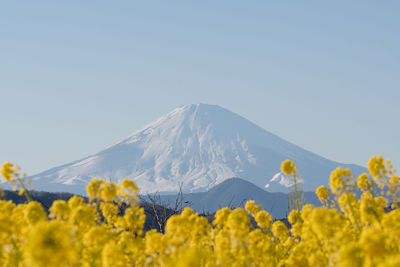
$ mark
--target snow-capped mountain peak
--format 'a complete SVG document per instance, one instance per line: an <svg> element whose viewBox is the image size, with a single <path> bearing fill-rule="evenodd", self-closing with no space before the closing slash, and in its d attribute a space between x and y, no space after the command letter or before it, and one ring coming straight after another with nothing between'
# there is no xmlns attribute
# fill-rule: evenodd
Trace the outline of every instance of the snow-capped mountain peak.
<svg viewBox="0 0 400 267"><path fill-rule="evenodd" d="M118 182L125 178L133 179L138 185L142 193L178 191L181 185L184 192L192 192L205 191L231 177L240 177L262 187L273 177L279 169L280 163L287 158L292 159L304 173L304 188L310 190L321 184L327 184L327 179L330 171L337 167L338 163L330 161L288 142L265 130L244 118L228 110L216 105L194 104L180 107L146 126L142 129L133 133L126 138L89 157L43 172L32 177L35 181L36 187L45 190L69 191L76 193L83 193L86 185L92 177L99 177ZM268 191L285 191L284 184L271 182Z"/></svg>

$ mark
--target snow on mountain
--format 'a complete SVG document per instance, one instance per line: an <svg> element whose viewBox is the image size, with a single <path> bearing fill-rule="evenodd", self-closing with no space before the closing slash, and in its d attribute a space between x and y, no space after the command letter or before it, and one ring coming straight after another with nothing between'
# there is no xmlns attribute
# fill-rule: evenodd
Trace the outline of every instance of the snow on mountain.
<svg viewBox="0 0 400 267"><path fill-rule="evenodd" d="M94 177L98 177L117 182L125 178L133 179L138 185L142 193L159 192L173 192L178 191L181 185L184 192L198 192L205 191L231 177L239 177L253 183L262 188L269 182L268 192L286 192L285 184L278 181L269 181L279 170L281 162L287 158L293 160L298 166L303 175L305 190L313 190L319 185L328 183L329 173L338 166L349 167L356 173L364 171L362 167L337 163L316 155L280 138L238 115L219 106L202 104L194 104L180 107L132 134L126 138L106 148L98 153L74 162L48 170L31 177L36 188L51 191L66 191L76 193L84 193L86 184Z"/></svg>

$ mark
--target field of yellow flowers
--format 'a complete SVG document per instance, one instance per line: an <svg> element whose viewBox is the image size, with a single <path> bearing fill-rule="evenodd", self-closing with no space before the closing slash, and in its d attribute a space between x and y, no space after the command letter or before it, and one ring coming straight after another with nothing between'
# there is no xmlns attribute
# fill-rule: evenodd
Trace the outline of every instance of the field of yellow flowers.
<svg viewBox="0 0 400 267"><path fill-rule="evenodd" d="M330 189L322 186L315 191L323 206L319 207L297 204L289 214L290 228L280 221L274 221L269 214L252 201L247 202L244 209L238 208L234 210L224 208L216 212L213 223L186 207L181 214L171 217L167 222L164 235L153 230L144 233L143 229L145 218L143 209L139 207L138 190L133 181L125 180L119 185L94 178L87 187L89 202L75 195L67 202L60 200L55 201L47 214L40 203L31 200L26 189L27 184L18 167L7 162L2 165L1 172L4 179L27 197L27 203L15 205L10 201L0 201L0 266L181 266L387 266L400 266L400 211L397 207L400 190L400 177L396 176L390 162L374 155L368 163L369 173L354 177L348 169L337 168L330 175ZM288 160L282 163L281 170L295 180L298 170L294 163ZM259 227L251 225L252 216ZM128 208L121 209L122 203Z"/></svg>

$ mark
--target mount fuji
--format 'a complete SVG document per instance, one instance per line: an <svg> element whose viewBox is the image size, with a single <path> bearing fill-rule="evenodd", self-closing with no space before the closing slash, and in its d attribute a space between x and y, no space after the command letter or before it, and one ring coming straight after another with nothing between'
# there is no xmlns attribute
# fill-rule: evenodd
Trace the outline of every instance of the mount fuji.
<svg viewBox="0 0 400 267"><path fill-rule="evenodd" d="M93 177L97 177L117 182L125 178L133 179L139 187L141 194L159 192L177 192L181 187L183 192L200 192L205 191L232 177L239 177L263 188L268 183L267 191L276 192L286 192L288 184L284 176L278 174L281 162L286 159L291 159L295 162L302 174L304 190L313 190L320 185L327 185L330 172L338 166L348 167L356 174L363 172L364 168L356 165L342 164L324 158L282 139L258 126L244 118L228 110L216 105L192 104L178 108L120 141L91 156L42 172L31 177L35 189L50 191L60 191L84 194L86 185Z"/></svg>

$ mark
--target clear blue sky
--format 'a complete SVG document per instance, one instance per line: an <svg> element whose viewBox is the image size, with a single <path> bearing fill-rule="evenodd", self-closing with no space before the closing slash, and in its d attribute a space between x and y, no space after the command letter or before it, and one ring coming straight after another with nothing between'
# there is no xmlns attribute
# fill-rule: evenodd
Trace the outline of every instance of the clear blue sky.
<svg viewBox="0 0 400 267"><path fill-rule="evenodd" d="M236 112L268 130L298 145L333 160L364 165L372 154L382 154L391 160L400 170L400 105L400 1L138 1L37 1L3 1L0 5L0 112L2 120L0 131L0 161L12 161L20 164L29 175L95 153L178 106L191 103L217 104Z"/></svg>

